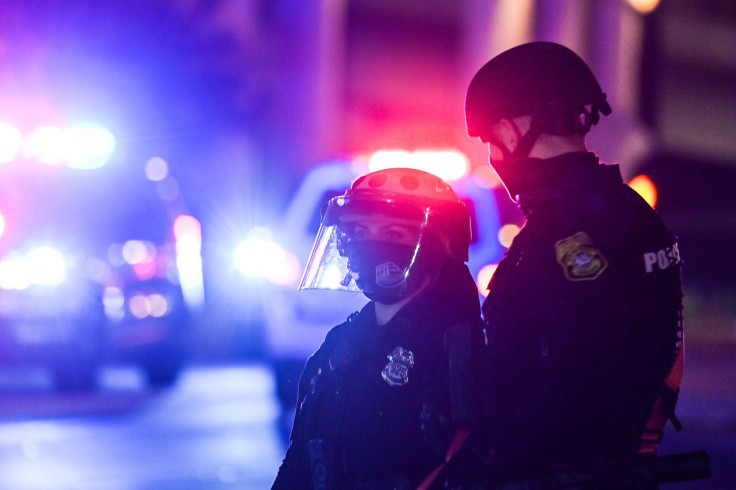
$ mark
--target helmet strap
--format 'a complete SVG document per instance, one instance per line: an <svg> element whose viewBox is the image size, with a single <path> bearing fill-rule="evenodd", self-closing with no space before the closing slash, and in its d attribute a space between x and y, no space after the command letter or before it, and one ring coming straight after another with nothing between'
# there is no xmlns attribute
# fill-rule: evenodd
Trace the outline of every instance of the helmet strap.
<svg viewBox="0 0 736 490"><path fill-rule="evenodd" d="M502 152L503 156L503 160L492 160L491 164L506 188L510 197L514 202L518 202L518 196L524 187L524 173L518 165L522 162L527 161L531 152L532 148L543 131L541 127L533 121L532 122L528 131L523 135L514 121L510 120L518 139L517 145L512 152L504 145L498 141L491 143L498 147Z"/></svg>
<svg viewBox="0 0 736 490"><path fill-rule="evenodd" d="M522 134L517 124L511 119L507 119L514 131L517 137L517 144L513 152L509 150L507 146L498 138L494 136L490 138L490 143L500 149L503 156L503 160L508 161L526 160L534 144L542 132L542 128L537 125L532 121L530 128L526 134Z"/></svg>
<svg viewBox="0 0 736 490"><path fill-rule="evenodd" d="M541 134L543 129L532 121L529 129L523 136L521 133L517 125L512 120L511 122L518 137L518 142L516 148L510 154L511 159L518 160L526 160L531 152L532 148ZM503 158L508 158L505 154Z"/></svg>

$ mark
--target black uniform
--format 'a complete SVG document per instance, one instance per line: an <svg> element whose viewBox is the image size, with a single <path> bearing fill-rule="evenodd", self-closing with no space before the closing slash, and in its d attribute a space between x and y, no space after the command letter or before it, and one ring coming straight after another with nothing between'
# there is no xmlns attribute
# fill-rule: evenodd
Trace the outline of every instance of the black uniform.
<svg viewBox="0 0 736 490"><path fill-rule="evenodd" d="M558 463L636 456L640 435L676 356L682 336L682 299L679 255L675 238L648 204L623 182L617 165L602 165L594 153L578 152L547 159L526 161L525 181L519 201L527 220L494 274L483 309L489 343L484 356L482 394L485 406L479 423L488 442L494 448L507 479L542 472Z"/></svg>
<svg viewBox="0 0 736 490"><path fill-rule="evenodd" d="M434 288L405 305L386 325L377 326L373 302L329 332L322 346L308 361L300 381L298 408L291 437L292 441L273 487L277 489L311 489L314 479L325 484L316 488L353 489L376 489L413 488L442 461L447 443L436 431L430 431L436 440L427 440L422 431L422 411L443 415L447 425L447 437L451 437L450 416L449 360L445 344L445 333L453 324L464 323L480 328L480 306L477 289L465 264L448 260Z"/></svg>

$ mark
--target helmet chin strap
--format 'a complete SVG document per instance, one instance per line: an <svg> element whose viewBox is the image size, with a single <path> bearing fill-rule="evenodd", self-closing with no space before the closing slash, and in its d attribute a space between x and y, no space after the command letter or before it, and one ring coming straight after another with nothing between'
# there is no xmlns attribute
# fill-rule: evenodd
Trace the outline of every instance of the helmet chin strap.
<svg viewBox="0 0 736 490"><path fill-rule="evenodd" d="M508 147L499 139L494 137L490 142L501 150L504 161L515 161L526 160L538 138L542 132L542 128L533 122L531 124L529 129L526 134L522 134L517 124L512 120L508 120L510 123L517 137L517 144L513 152L509 151Z"/></svg>
<svg viewBox="0 0 736 490"><path fill-rule="evenodd" d="M517 136L518 142L512 153L499 139L495 138L490 142L501 150L503 156L503 160L492 160L491 165L495 170L499 177L506 187L510 197L514 202L518 202L518 196L523 191L525 178L523 170L520 167L520 163L528 160L530 154L533 147L543 129L533 122L526 134L522 135L517 125L514 121L510 121Z"/></svg>
<svg viewBox="0 0 736 490"><path fill-rule="evenodd" d="M529 129L526 133L522 135L517 124L513 121L511 121L512 125L517 136L518 142L516 147L512 153L509 153L510 159L519 161L520 160L526 160L531 152L532 148L541 134L543 129L532 121ZM503 158L508 158L505 154Z"/></svg>

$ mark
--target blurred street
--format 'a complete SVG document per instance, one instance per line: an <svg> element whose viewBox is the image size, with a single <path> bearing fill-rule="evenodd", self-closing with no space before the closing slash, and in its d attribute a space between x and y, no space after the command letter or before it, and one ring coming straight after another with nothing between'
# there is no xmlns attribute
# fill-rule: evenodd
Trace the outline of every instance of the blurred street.
<svg viewBox="0 0 736 490"><path fill-rule="evenodd" d="M269 488L282 457L282 450L274 423L277 413L270 372L258 365L189 368L174 389L163 391L147 390L137 371L114 368L104 370L101 376L101 392L87 395L55 395L48 389L42 373L23 374L2 372L3 391L0 395L0 489L9 490L132 490L188 489L209 490L234 489L244 490Z"/></svg>
<svg viewBox="0 0 736 490"><path fill-rule="evenodd" d="M10 490L222 490L227 489L252 490L269 488L284 452L277 431L278 410L274 395L274 383L270 371L259 363L251 364L189 367L173 389L161 391L147 389L140 374L129 368L106 368L100 375L99 393L86 395L55 395L43 373L0 372L0 488ZM736 431L736 345L695 343L688 350L686 376L677 413L686 429L679 434L668 428L661 454L704 450L709 452L714 475L712 479L663 486L674 489L736 489L736 447L734 443Z"/></svg>

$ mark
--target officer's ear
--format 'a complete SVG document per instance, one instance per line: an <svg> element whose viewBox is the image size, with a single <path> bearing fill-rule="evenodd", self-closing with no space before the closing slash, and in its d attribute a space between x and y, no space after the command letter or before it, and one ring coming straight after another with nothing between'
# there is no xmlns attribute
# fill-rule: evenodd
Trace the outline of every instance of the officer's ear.
<svg viewBox="0 0 736 490"><path fill-rule="evenodd" d="M497 124L497 128L496 135L499 142L503 144L510 154L513 154L518 146L523 136L530 130L532 120L531 116L520 116L512 119L502 118Z"/></svg>
<svg viewBox="0 0 736 490"><path fill-rule="evenodd" d="M494 133L495 139L495 143L504 147L512 152L515 147L518 143L518 138L512 121L508 119L504 118L495 124Z"/></svg>

